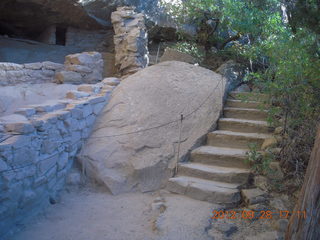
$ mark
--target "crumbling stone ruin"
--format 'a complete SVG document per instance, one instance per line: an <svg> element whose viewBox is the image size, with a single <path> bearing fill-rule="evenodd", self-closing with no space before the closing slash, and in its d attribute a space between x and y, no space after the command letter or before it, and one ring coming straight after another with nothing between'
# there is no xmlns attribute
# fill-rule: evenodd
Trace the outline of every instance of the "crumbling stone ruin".
<svg viewBox="0 0 320 240"><path fill-rule="evenodd" d="M101 81L103 77L103 62L102 55L97 52L85 52L80 54L74 54L66 56L66 60L64 65L64 69L56 74L55 78L57 83L93 83Z"/></svg>
<svg viewBox="0 0 320 240"><path fill-rule="evenodd" d="M119 71L121 75L126 75L134 73L148 65L148 46L147 48L148 41L144 18L143 14L135 12L133 7L119 7L116 11L112 13L111 18L115 33L114 39L115 49L115 64Z"/></svg>

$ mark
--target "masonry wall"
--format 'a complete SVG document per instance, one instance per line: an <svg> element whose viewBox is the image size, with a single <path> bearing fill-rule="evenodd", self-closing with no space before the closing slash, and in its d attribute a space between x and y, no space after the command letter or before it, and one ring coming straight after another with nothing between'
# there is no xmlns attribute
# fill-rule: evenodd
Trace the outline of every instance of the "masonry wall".
<svg viewBox="0 0 320 240"><path fill-rule="evenodd" d="M42 62L23 64L8 63L4 62L0 62L0 86L14 85L21 83L33 83L31 84L39 83L52 82L56 72L62 69L64 65L60 64L46 61L47 62Z"/></svg>
<svg viewBox="0 0 320 240"><path fill-rule="evenodd" d="M70 46L79 47L90 50L98 51L102 51L106 50L107 39L110 38L109 33L110 32L104 31L92 31L80 29L70 27L67 29L66 38L66 46Z"/></svg>
<svg viewBox="0 0 320 240"><path fill-rule="evenodd" d="M107 80L94 85L80 85L77 91L72 91L67 94L66 98L46 105L44 104L34 105L19 109L16 114L10 115L0 118L0 237L8 233L9 229L14 229L15 224L23 222L29 217L37 213L44 207L56 198L57 194L63 187L65 183L66 177L72 165L76 155L85 141L88 137L97 116L107 103L110 95L114 87L119 82L115 79Z"/></svg>

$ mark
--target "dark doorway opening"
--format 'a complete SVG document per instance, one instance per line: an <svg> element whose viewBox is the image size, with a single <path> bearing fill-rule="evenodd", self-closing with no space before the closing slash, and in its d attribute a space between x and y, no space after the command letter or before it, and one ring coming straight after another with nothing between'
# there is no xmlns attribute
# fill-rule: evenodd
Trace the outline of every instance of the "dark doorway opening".
<svg viewBox="0 0 320 240"><path fill-rule="evenodd" d="M65 46L66 44L66 38L67 28L61 27L56 27L56 45L61 45Z"/></svg>

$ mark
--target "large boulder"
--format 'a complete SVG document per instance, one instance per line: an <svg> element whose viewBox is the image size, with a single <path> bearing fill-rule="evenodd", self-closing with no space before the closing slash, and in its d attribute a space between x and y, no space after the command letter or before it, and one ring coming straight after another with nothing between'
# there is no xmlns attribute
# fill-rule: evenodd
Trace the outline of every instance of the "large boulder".
<svg viewBox="0 0 320 240"><path fill-rule="evenodd" d="M181 113L186 117L183 121L181 136L182 143L179 156L181 160L186 158L190 150L200 145L203 138L214 126L220 115L225 85L225 81L222 76L209 70L183 62L168 61L146 68L123 80L113 93L109 104L102 112L97 120L92 133L78 157L86 170L88 175L107 186L113 194L137 190L145 192L157 189L165 185L168 178L172 176L176 161L179 135L179 123Z"/></svg>

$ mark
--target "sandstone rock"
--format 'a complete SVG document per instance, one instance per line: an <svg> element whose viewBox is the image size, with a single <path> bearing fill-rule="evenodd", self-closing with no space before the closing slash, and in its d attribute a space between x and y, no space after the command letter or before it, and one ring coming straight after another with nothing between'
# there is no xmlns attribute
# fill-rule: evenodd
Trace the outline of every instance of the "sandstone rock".
<svg viewBox="0 0 320 240"><path fill-rule="evenodd" d="M268 148L274 147L276 146L278 142L276 138L273 137L265 139L261 147L261 150L266 150Z"/></svg>
<svg viewBox="0 0 320 240"><path fill-rule="evenodd" d="M235 91L240 92L250 92L251 91L250 87L246 84L243 84L241 85L235 89Z"/></svg>
<svg viewBox="0 0 320 240"><path fill-rule="evenodd" d="M94 91L94 87L93 85L83 84L84 85L80 85L77 89L79 91L90 93L93 93Z"/></svg>
<svg viewBox="0 0 320 240"><path fill-rule="evenodd" d="M253 189L243 189L241 190L241 194L244 199L244 202L248 205L255 204L263 202L267 201L266 200L266 193L263 191L257 188Z"/></svg>
<svg viewBox="0 0 320 240"><path fill-rule="evenodd" d="M275 198L271 200L270 201L269 205L273 208L281 211L284 211L289 210L287 208L281 199L277 198Z"/></svg>
<svg viewBox="0 0 320 240"><path fill-rule="evenodd" d="M60 71L62 72L58 72L55 77L56 81L56 83L62 84L63 83L82 83L82 78L81 74L76 72L70 71Z"/></svg>
<svg viewBox="0 0 320 240"><path fill-rule="evenodd" d="M72 54L67 56L65 61L64 70L56 73L56 82L59 83L69 82L70 83L94 83L98 82L102 80L103 71L103 67L104 63L101 54L97 52L82 52L84 53Z"/></svg>
<svg viewBox="0 0 320 240"><path fill-rule="evenodd" d="M148 47L147 49L148 42L146 29L145 24L144 15L140 13L136 13L133 7L119 7L116 11L112 13L111 18L113 26L115 33L114 39L115 49L115 67L119 70L120 74L125 75L131 74L147 66L149 61L148 58Z"/></svg>
<svg viewBox="0 0 320 240"><path fill-rule="evenodd" d="M24 66L26 69L39 70L41 69L43 65L41 65L43 64L39 62L37 63L32 63L24 64Z"/></svg>
<svg viewBox="0 0 320 240"><path fill-rule="evenodd" d="M55 70L61 70L63 68L63 64L56 63L48 61L46 61L42 63L43 67L46 69L57 71Z"/></svg>
<svg viewBox="0 0 320 240"><path fill-rule="evenodd" d="M274 134L278 135L282 134L284 130L283 127L277 127L276 129L275 127Z"/></svg>
<svg viewBox="0 0 320 240"><path fill-rule="evenodd" d="M219 75L209 70L181 62L164 62L142 70L129 77L120 83L113 93L110 102L100 115L94 127L93 132L78 157L81 163L85 163L86 170L89 176L106 185L113 194L135 190L148 191L157 189L165 185L175 166L175 160L177 145L176 143L179 135L179 127L177 122L157 128L154 127L180 119L180 113L187 114L195 110L208 97L208 101L196 113L184 120L182 129L183 143L180 150L180 157L184 157L200 138L206 134L215 123L219 116L222 106L222 98L221 94L224 90L224 83ZM150 128L155 128L148 131L115 137L107 137L105 136L122 134Z"/></svg>
<svg viewBox="0 0 320 240"><path fill-rule="evenodd" d="M84 73L84 74L88 73L92 73L92 69L89 68L89 67L78 65L67 65L66 68L67 71L72 71L80 73Z"/></svg>
<svg viewBox="0 0 320 240"><path fill-rule="evenodd" d="M226 86L227 92L234 90L237 86L238 86L241 84L245 74L245 68L240 65L232 60L230 60L220 66L216 71L218 73L224 76L227 80L227 88Z"/></svg>
<svg viewBox="0 0 320 240"><path fill-rule="evenodd" d="M11 70L18 70L18 71L23 69L23 65L13 63L9 63L3 62L1 63L0 64L0 69L8 71Z"/></svg>
<svg viewBox="0 0 320 240"><path fill-rule="evenodd" d="M102 82L102 83L112 86L117 86L120 82L121 81L117 78L105 78Z"/></svg>
<svg viewBox="0 0 320 240"><path fill-rule="evenodd" d="M2 122L5 129L9 132L23 133L24 134L32 132L35 130L34 128L28 120L27 118L21 115L17 114L11 114L13 115L8 115L0 118L0 122Z"/></svg>
<svg viewBox="0 0 320 240"><path fill-rule="evenodd" d="M280 166L280 163L278 162L271 162L269 166L271 170L268 174L268 177L272 179L279 180L283 179L284 177L284 175Z"/></svg>
<svg viewBox="0 0 320 240"><path fill-rule="evenodd" d="M272 148L269 150L272 154L279 155L281 153L282 149L283 148Z"/></svg>
<svg viewBox="0 0 320 240"><path fill-rule="evenodd" d="M197 61L195 58L190 55L186 53L181 52L175 49L170 48L166 48L164 53L160 59L160 62L169 61L179 61L188 63L193 64L197 63Z"/></svg>
<svg viewBox="0 0 320 240"><path fill-rule="evenodd" d="M89 97L90 95L89 93L77 91L71 91L66 94L66 98L71 99L78 99L86 97Z"/></svg>
<svg viewBox="0 0 320 240"><path fill-rule="evenodd" d="M268 190L268 179L266 177L259 175L254 177L254 182L255 186L263 190L264 191Z"/></svg>
<svg viewBox="0 0 320 240"><path fill-rule="evenodd" d="M96 52L85 52L81 53L73 54L66 56L65 63L65 65L80 65L90 67L94 67L97 61L98 61L102 59L102 55L100 53Z"/></svg>

